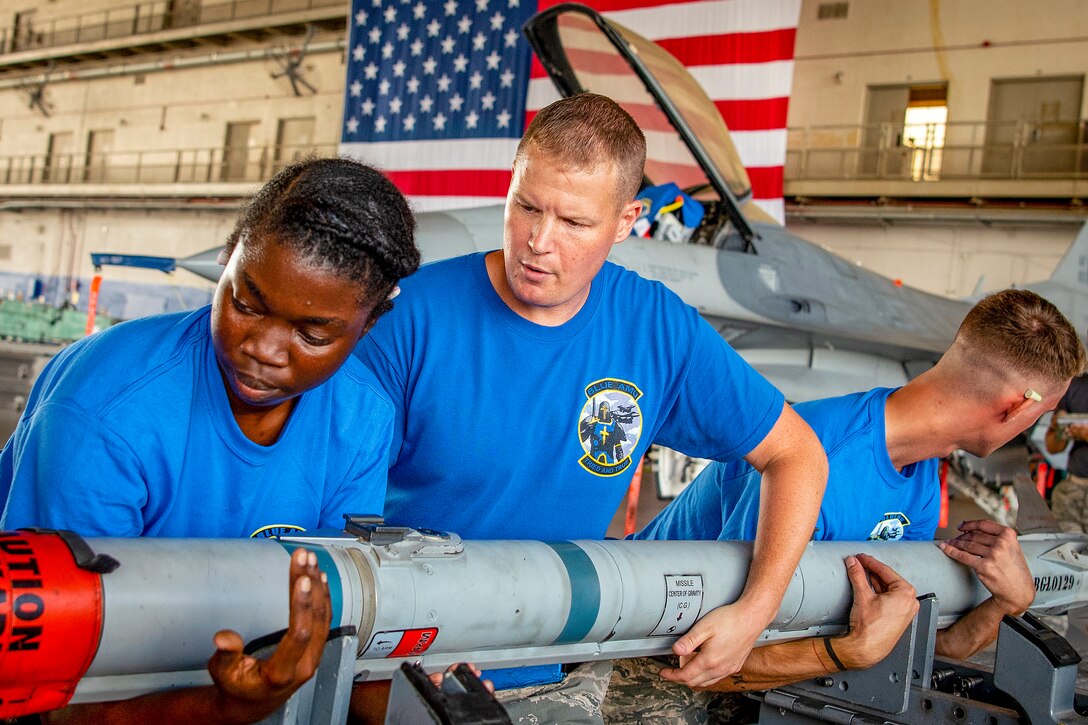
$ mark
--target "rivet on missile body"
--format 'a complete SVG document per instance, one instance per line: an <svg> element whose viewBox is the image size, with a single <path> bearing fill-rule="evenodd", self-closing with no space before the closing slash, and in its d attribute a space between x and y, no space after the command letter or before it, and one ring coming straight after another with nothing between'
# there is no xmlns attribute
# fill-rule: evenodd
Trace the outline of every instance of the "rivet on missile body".
<svg viewBox="0 0 1088 725"><path fill-rule="evenodd" d="M434 622L437 618L437 614L436 610L429 610L426 615L426 619L430 622Z"/></svg>
<svg viewBox="0 0 1088 725"><path fill-rule="evenodd" d="M424 564L422 568L425 574L429 575L433 575L434 571L433 567L429 564Z"/></svg>

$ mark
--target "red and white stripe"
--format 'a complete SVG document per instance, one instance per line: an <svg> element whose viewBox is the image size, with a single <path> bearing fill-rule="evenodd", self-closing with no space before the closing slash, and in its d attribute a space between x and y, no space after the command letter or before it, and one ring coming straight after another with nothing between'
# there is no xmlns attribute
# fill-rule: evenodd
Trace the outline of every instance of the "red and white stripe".
<svg viewBox="0 0 1088 725"><path fill-rule="evenodd" d="M588 4L617 22L662 46L684 64L710 97L729 128L739 156L747 170L756 203L775 219L784 220L783 171L785 161L787 108L792 83L794 43L801 0L703 0L663 3L652 0L592 0ZM358 154L387 171L420 211L493 203L505 196L517 140L486 140L368 144ZM538 61L534 57L527 97L528 116L559 96ZM542 0L540 10L558 4L563 0ZM651 154L656 143L650 131Z"/></svg>
<svg viewBox="0 0 1088 725"><path fill-rule="evenodd" d="M635 0L596 0L590 4L608 17L662 46L684 64L714 102L730 130L734 144L752 182L753 196L761 208L781 223L784 218L783 188L788 102L792 84L794 45L801 0L709 0L660 4ZM535 59L527 104L529 110L538 109L558 97L551 82ZM558 1L544 0L541 9Z"/></svg>

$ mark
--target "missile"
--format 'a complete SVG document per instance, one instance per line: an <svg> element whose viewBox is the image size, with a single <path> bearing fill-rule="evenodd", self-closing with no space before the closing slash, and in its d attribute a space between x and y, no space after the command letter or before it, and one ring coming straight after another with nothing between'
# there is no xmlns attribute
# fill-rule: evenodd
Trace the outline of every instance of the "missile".
<svg viewBox="0 0 1088 725"><path fill-rule="evenodd" d="M250 642L287 627L289 556L297 546L314 551L329 579L333 627L353 627L359 638L354 664L355 680L389 679L402 663L418 663L432 671L466 659L486 668L665 654L702 614L741 596L752 557L751 543L707 541L462 541L456 534L389 526L350 518L345 531L260 540L82 538L70 532L27 530L0 533L0 718L39 712L73 703L122 699L157 690L210 683L205 667L215 631L231 627ZM935 593L940 603L938 626L946 626L989 596L971 570L950 560L931 542L819 542L808 545L773 622L757 643L845 632L853 596L842 559L858 552L869 553L894 568L921 593ZM1019 538L1037 587L1033 610L1053 614L1088 603L1088 536L1039 533Z"/></svg>

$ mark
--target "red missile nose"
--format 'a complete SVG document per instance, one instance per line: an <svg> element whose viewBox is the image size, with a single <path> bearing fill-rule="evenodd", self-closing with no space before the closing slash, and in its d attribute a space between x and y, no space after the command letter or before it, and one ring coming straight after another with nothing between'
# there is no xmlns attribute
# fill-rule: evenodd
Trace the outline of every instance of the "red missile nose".
<svg viewBox="0 0 1088 725"><path fill-rule="evenodd" d="M51 710L68 704L79 680L91 664L98 646L102 627L102 587L100 575L78 567L69 544L56 532L0 532L0 718L9 718Z"/></svg>

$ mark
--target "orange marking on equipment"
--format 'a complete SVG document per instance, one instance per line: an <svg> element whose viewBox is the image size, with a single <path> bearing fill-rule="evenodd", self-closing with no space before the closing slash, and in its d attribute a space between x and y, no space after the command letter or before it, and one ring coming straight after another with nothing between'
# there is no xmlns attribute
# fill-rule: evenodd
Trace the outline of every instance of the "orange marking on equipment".
<svg viewBox="0 0 1088 725"><path fill-rule="evenodd" d="M100 575L78 568L66 543L56 534L18 532L0 532L0 720L54 709L68 704L78 682L93 661L100 641L103 617L102 583Z"/></svg>

